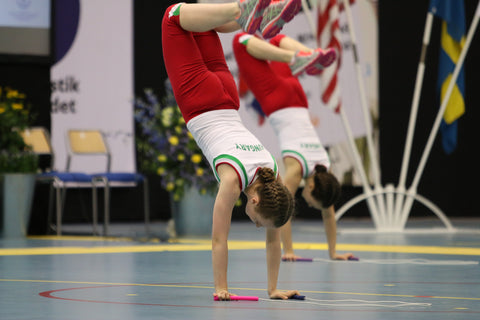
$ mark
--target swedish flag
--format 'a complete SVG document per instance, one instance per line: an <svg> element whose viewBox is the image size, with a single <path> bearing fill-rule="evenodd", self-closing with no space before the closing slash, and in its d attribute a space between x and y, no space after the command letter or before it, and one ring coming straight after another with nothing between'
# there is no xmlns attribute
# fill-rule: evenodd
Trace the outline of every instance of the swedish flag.
<svg viewBox="0 0 480 320"><path fill-rule="evenodd" d="M439 60L438 79L437 85L441 100L443 100L453 73L455 67L465 42L465 25L464 0L431 0L429 10L436 16L442 19L441 34L441 44ZM447 154L453 152L456 147L457 141L457 120L465 111L464 95L465 87L464 71L462 67L446 108L440 128L442 135L442 144L444 149Z"/></svg>

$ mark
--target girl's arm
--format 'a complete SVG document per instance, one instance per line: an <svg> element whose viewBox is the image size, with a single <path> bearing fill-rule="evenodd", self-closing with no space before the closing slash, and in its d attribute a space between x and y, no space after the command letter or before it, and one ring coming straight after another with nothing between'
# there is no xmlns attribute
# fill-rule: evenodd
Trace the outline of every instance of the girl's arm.
<svg viewBox="0 0 480 320"><path fill-rule="evenodd" d="M268 293L270 298L275 299L287 299L295 294L299 295L300 294L297 290L281 291L277 290L277 285L280 263L281 254L280 231L278 228L266 228L266 240L267 262L268 286Z"/></svg>
<svg viewBox="0 0 480 320"><path fill-rule="evenodd" d="M221 300L227 300L231 297L228 291L227 278L228 256L228 237L231 221L232 212L235 204L241 193L238 179L234 169L230 166L226 164L222 164L217 169L220 179L219 189L216 198L213 211L212 240L212 261L215 290L215 294Z"/></svg>
<svg viewBox="0 0 480 320"><path fill-rule="evenodd" d="M328 208L322 211L322 217L326 234L328 246L329 255L330 259L335 260L346 260L354 255L351 253L346 253L340 255L336 253L336 224L334 207L333 205Z"/></svg>
<svg viewBox="0 0 480 320"><path fill-rule="evenodd" d="M284 184L293 196L294 197L302 179L301 167L297 160L287 156L284 160L285 167ZM300 257L294 254L291 224L291 218L285 225L281 227L281 238L283 245L283 251L284 253L282 257L283 258L290 261L293 261Z"/></svg>
<svg viewBox="0 0 480 320"><path fill-rule="evenodd" d="M268 286L268 293L270 297L277 291L277 286L278 276L281 258L281 251L280 234L279 229L267 228L266 231L266 244L267 264Z"/></svg>

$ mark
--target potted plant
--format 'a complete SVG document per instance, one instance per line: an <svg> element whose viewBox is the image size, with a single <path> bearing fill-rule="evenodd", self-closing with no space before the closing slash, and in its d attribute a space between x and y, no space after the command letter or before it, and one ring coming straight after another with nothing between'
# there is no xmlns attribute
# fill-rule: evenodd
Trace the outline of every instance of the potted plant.
<svg viewBox="0 0 480 320"><path fill-rule="evenodd" d="M146 173L155 173L161 176L161 186L171 194L172 213L175 223L177 234L201 235L210 234L213 205L218 184L208 163L187 128L173 95L173 91L168 79L165 84L166 96L160 101L151 88L144 90L144 96L135 99L135 119L137 127L136 142L139 170Z"/></svg>
<svg viewBox="0 0 480 320"><path fill-rule="evenodd" d="M24 94L14 89L8 87L0 88L0 194L2 206L3 223L1 228L3 237L8 237L25 236L28 225L29 217L35 182L35 176L38 166L38 157L24 142L20 132L29 126L33 120L30 111L30 107L26 102L26 98Z"/></svg>

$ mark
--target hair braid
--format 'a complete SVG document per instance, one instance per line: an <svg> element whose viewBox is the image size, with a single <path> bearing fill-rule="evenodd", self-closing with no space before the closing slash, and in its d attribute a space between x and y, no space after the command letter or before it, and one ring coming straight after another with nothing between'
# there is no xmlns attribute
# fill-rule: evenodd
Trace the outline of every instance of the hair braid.
<svg viewBox="0 0 480 320"><path fill-rule="evenodd" d="M272 169L268 168L261 168L258 173L260 182L262 182L256 189L260 198L259 207L259 211L264 218L273 220L274 226L276 227L280 227L286 223L294 213L294 198L286 187L277 180Z"/></svg>

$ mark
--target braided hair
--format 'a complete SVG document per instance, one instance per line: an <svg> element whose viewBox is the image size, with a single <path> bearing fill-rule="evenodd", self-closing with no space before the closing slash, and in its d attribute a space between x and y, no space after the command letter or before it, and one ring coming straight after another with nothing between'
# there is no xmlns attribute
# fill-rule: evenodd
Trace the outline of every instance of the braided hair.
<svg viewBox="0 0 480 320"><path fill-rule="evenodd" d="M272 220L275 227L281 227L290 219L294 211L294 198L286 187L276 179L275 175L272 169L268 168L261 168L258 173L258 178L261 183L255 188L258 194L260 199L258 206L258 211L264 219Z"/></svg>
<svg viewBox="0 0 480 320"><path fill-rule="evenodd" d="M311 193L314 199L320 201L323 207L327 208L335 204L339 200L341 192L340 184L337 179L334 175L328 172L326 166L316 164L315 168L314 181L314 187Z"/></svg>

